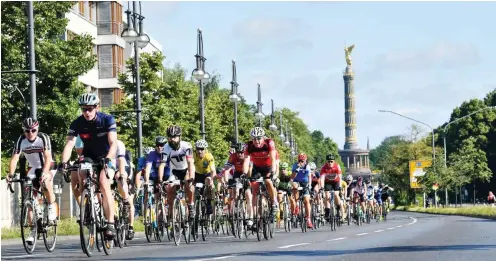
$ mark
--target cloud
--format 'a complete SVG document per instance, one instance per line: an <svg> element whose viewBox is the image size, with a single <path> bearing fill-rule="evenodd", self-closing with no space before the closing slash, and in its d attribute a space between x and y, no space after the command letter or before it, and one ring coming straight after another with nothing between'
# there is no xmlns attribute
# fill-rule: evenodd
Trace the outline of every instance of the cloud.
<svg viewBox="0 0 496 261"><path fill-rule="evenodd" d="M376 58L376 65L382 70L391 69L399 71L410 71L427 70L439 67L446 69L450 69L478 64L481 60L480 54L475 46L471 44L461 43L453 43L441 42L424 50L394 51L381 55Z"/></svg>

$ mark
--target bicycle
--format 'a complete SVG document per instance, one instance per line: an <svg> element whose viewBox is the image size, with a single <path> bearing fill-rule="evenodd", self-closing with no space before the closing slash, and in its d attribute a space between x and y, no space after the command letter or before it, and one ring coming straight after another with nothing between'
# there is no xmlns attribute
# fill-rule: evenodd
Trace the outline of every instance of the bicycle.
<svg viewBox="0 0 496 261"><path fill-rule="evenodd" d="M23 242L23 246L28 254L32 254L35 248L39 235L42 234L45 246L48 252L52 252L54 251L57 239L57 220L50 222L48 218L48 202L46 198L40 190L34 188L32 179L28 177L21 179L13 179L7 186L11 193L15 193L11 183L16 182L21 183L21 187L23 192L22 196L21 223L21 235ZM30 245L26 240L30 235L34 238L33 242ZM33 213L31 223L29 225L29 209ZM50 229L53 229L53 235L49 236L48 235ZM24 227L28 228L29 234L24 231ZM44 188L45 184L41 184L41 188ZM50 243L49 237L53 239ZM42 205L40 207L40 200Z"/></svg>
<svg viewBox="0 0 496 261"><path fill-rule="evenodd" d="M171 184L175 187L176 191L176 196L173 202L172 210L171 208L168 209L172 211L172 221L171 219L172 227L172 236L174 240L175 245L179 247L181 236L183 233L186 243L189 244L191 235L189 225L189 220L186 216L186 208L184 200L184 194L185 192L183 186L187 181L173 180L175 181L168 181L164 184ZM190 182L194 180L190 179Z"/></svg>
<svg viewBox="0 0 496 261"><path fill-rule="evenodd" d="M272 216L272 203L269 207L270 198L263 178L259 178L254 181L259 184L257 199L257 211L255 211L255 220L254 224L256 224L257 238L260 242L262 232L265 239L268 240L273 237L274 222L274 218Z"/></svg>
<svg viewBox="0 0 496 261"><path fill-rule="evenodd" d="M114 244L117 244L121 248L127 245L126 238L126 234L128 230L129 226L128 221L128 217L124 212L124 203L122 198L120 194L117 189L118 184L114 181L112 185L111 184L112 194L114 199L115 215L114 219L115 221L115 226L117 235L114 239Z"/></svg>
<svg viewBox="0 0 496 261"><path fill-rule="evenodd" d="M102 203L103 197L99 190L99 182L98 182L100 175L99 169L103 167L103 163L95 163L90 159L84 158L78 163L68 167L68 171L64 176L65 179L70 181L67 174L74 170L78 171L78 177L81 172L85 173L85 176L83 180L83 190L81 194L80 215L80 239L83 252L89 257L91 257L96 243L98 250L100 250L99 243L100 242L106 255L110 255L112 253L114 245L114 240L105 239L104 234L104 230L106 227L107 221L104 215L104 208ZM88 238L85 237L85 227L88 227ZM104 168L107 179L110 178L105 168Z"/></svg>
<svg viewBox="0 0 496 261"><path fill-rule="evenodd" d="M291 218L290 205L289 200L288 191L282 190L281 189L278 193L282 194L282 200L280 204L282 205L282 219L284 223L284 228L286 232L290 232L291 230Z"/></svg>
<svg viewBox="0 0 496 261"><path fill-rule="evenodd" d="M206 235L208 232L208 217L206 213L206 199L204 196L204 183L195 183L195 210L196 208L195 218L193 222L193 228L191 229L191 233L195 242L198 237L198 231L201 227L202 240L206 242Z"/></svg>
<svg viewBox="0 0 496 261"><path fill-rule="evenodd" d="M247 223L246 203L245 192L243 184L245 179L235 179L235 184L228 186L228 188L232 189L236 189L236 193L232 203L231 202L230 221L234 237L241 238L242 231L246 238L248 238Z"/></svg>

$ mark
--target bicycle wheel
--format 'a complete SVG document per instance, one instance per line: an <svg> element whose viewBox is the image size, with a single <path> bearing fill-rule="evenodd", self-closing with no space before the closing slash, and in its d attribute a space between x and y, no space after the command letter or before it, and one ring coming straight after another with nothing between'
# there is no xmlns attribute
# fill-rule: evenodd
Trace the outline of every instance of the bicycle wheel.
<svg viewBox="0 0 496 261"><path fill-rule="evenodd" d="M172 213L172 229L171 234L172 232L172 237L174 240L175 245L178 246L180 243L182 231L183 222L182 220L183 214L181 210L181 202L177 199L175 199L173 205L171 209Z"/></svg>
<svg viewBox="0 0 496 261"><path fill-rule="evenodd" d="M166 217L167 219L167 214L165 213L165 209L164 204L162 200L158 200L160 201L156 204L156 211L155 209L157 224L157 238L159 242L161 242L165 241L167 230L166 224L167 222Z"/></svg>
<svg viewBox="0 0 496 261"><path fill-rule="evenodd" d="M255 212L256 226L256 232L258 241L261 241L262 236L263 224L262 206L259 202L261 201L259 200L258 199L257 207ZM259 196L260 198L260 195Z"/></svg>
<svg viewBox="0 0 496 261"><path fill-rule="evenodd" d="M100 208L100 214L99 212L100 218L100 235L103 247L103 249L106 255L111 255L113 251L114 245L114 239L110 240L106 239L104 233L107 221L104 215L104 208L103 203L102 206Z"/></svg>
<svg viewBox="0 0 496 261"><path fill-rule="evenodd" d="M203 201L201 203L201 213L199 221L200 226L201 230L202 240L205 241L206 241L206 236L208 233L208 217L206 207L206 203L207 202Z"/></svg>
<svg viewBox="0 0 496 261"><path fill-rule="evenodd" d="M47 211L45 211L43 226L44 226L43 232L43 238L45 246L48 252L52 252L54 251L57 239L57 219L52 222L48 222L48 208L48 204L45 204L45 208Z"/></svg>
<svg viewBox="0 0 496 261"><path fill-rule="evenodd" d="M198 239L199 235L199 230L201 215L201 199L197 199L196 201L195 199L195 205L194 207L196 211L193 222L192 221L191 231L191 235L194 242Z"/></svg>
<svg viewBox="0 0 496 261"><path fill-rule="evenodd" d="M190 244L191 240L191 231L190 231L192 226L194 222L194 219L190 219L189 217L185 217L183 220L183 227L184 225L183 233L185 240L186 244ZM188 214L189 216L189 213Z"/></svg>
<svg viewBox="0 0 496 261"><path fill-rule="evenodd" d="M307 226L305 218L305 210L302 198L299 202L300 214L299 216L302 233L305 233L307 229Z"/></svg>
<svg viewBox="0 0 496 261"><path fill-rule="evenodd" d="M37 242L38 234L38 225L36 221L32 220L30 225L28 219L28 215L29 211L31 211L33 217L37 217L36 216L34 212L35 210L33 206L32 201L28 200L24 201L24 202L21 214L21 235L23 242L24 247L26 251L28 254L32 254L35 248ZM32 236L34 240L33 240L31 244L29 244L26 240L31 236ZM25 230L26 227L26 232Z"/></svg>
<svg viewBox="0 0 496 261"><path fill-rule="evenodd" d="M95 198L89 190L85 189L81 197L80 212L80 241L83 252L89 257L91 257L93 252L96 239L96 227L94 207L95 201L94 203ZM87 229L87 231L84 230Z"/></svg>
<svg viewBox="0 0 496 261"><path fill-rule="evenodd" d="M145 235L148 242L151 242L152 240L153 232L153 228L152 221L153 223L152 216L152 209L151 202L150 200L148 204L146 204L146 205L144 217L144 225Z"/></svg>

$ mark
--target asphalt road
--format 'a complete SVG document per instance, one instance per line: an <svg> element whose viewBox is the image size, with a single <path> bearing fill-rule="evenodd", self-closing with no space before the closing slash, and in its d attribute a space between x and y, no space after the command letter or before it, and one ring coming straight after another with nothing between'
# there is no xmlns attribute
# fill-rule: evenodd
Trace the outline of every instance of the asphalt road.
<svg viewBox="0 0 496 261"><path fill-rule="evenodd" d="M387 222L373 222L360 227L355 225L340 227L335 233L326 227L303 234L300 229L289 233L277 232L272 240L258 242L255 235L245 239L235 239L229 236L212 236L205 241L193 242L188 245L182 241L180 246L175 246L173 242L159 243L147 243L142 234L132 241L129 247L122 249L116 248L111 256L105 256L103 252L95 252L91 259L114 260L208 260L309 260L375 260L380 261L391 260L448 260L479 261L494 260L496 253L496 221L483 219L454 216L445 216L403 212L391 212ZM27 255L22 246L22 242L9 240L2 242L1 255L2 260L89 260L80 248L78 237L61 237L55 252L48 254L41 243L32 255Z"/></svg>

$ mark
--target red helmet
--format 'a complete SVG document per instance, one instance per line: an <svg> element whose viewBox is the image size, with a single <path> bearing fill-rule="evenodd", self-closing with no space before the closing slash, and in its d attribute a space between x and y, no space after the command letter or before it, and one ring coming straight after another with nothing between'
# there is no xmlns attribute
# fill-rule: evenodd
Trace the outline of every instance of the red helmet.
<svg viewBox="0 0 496 261"><path fill-rule="evenodd" d="M307 159L307 155L304 153L300 153L298 156L298 160L300 161L301 160L306 161Z"/></svg>

